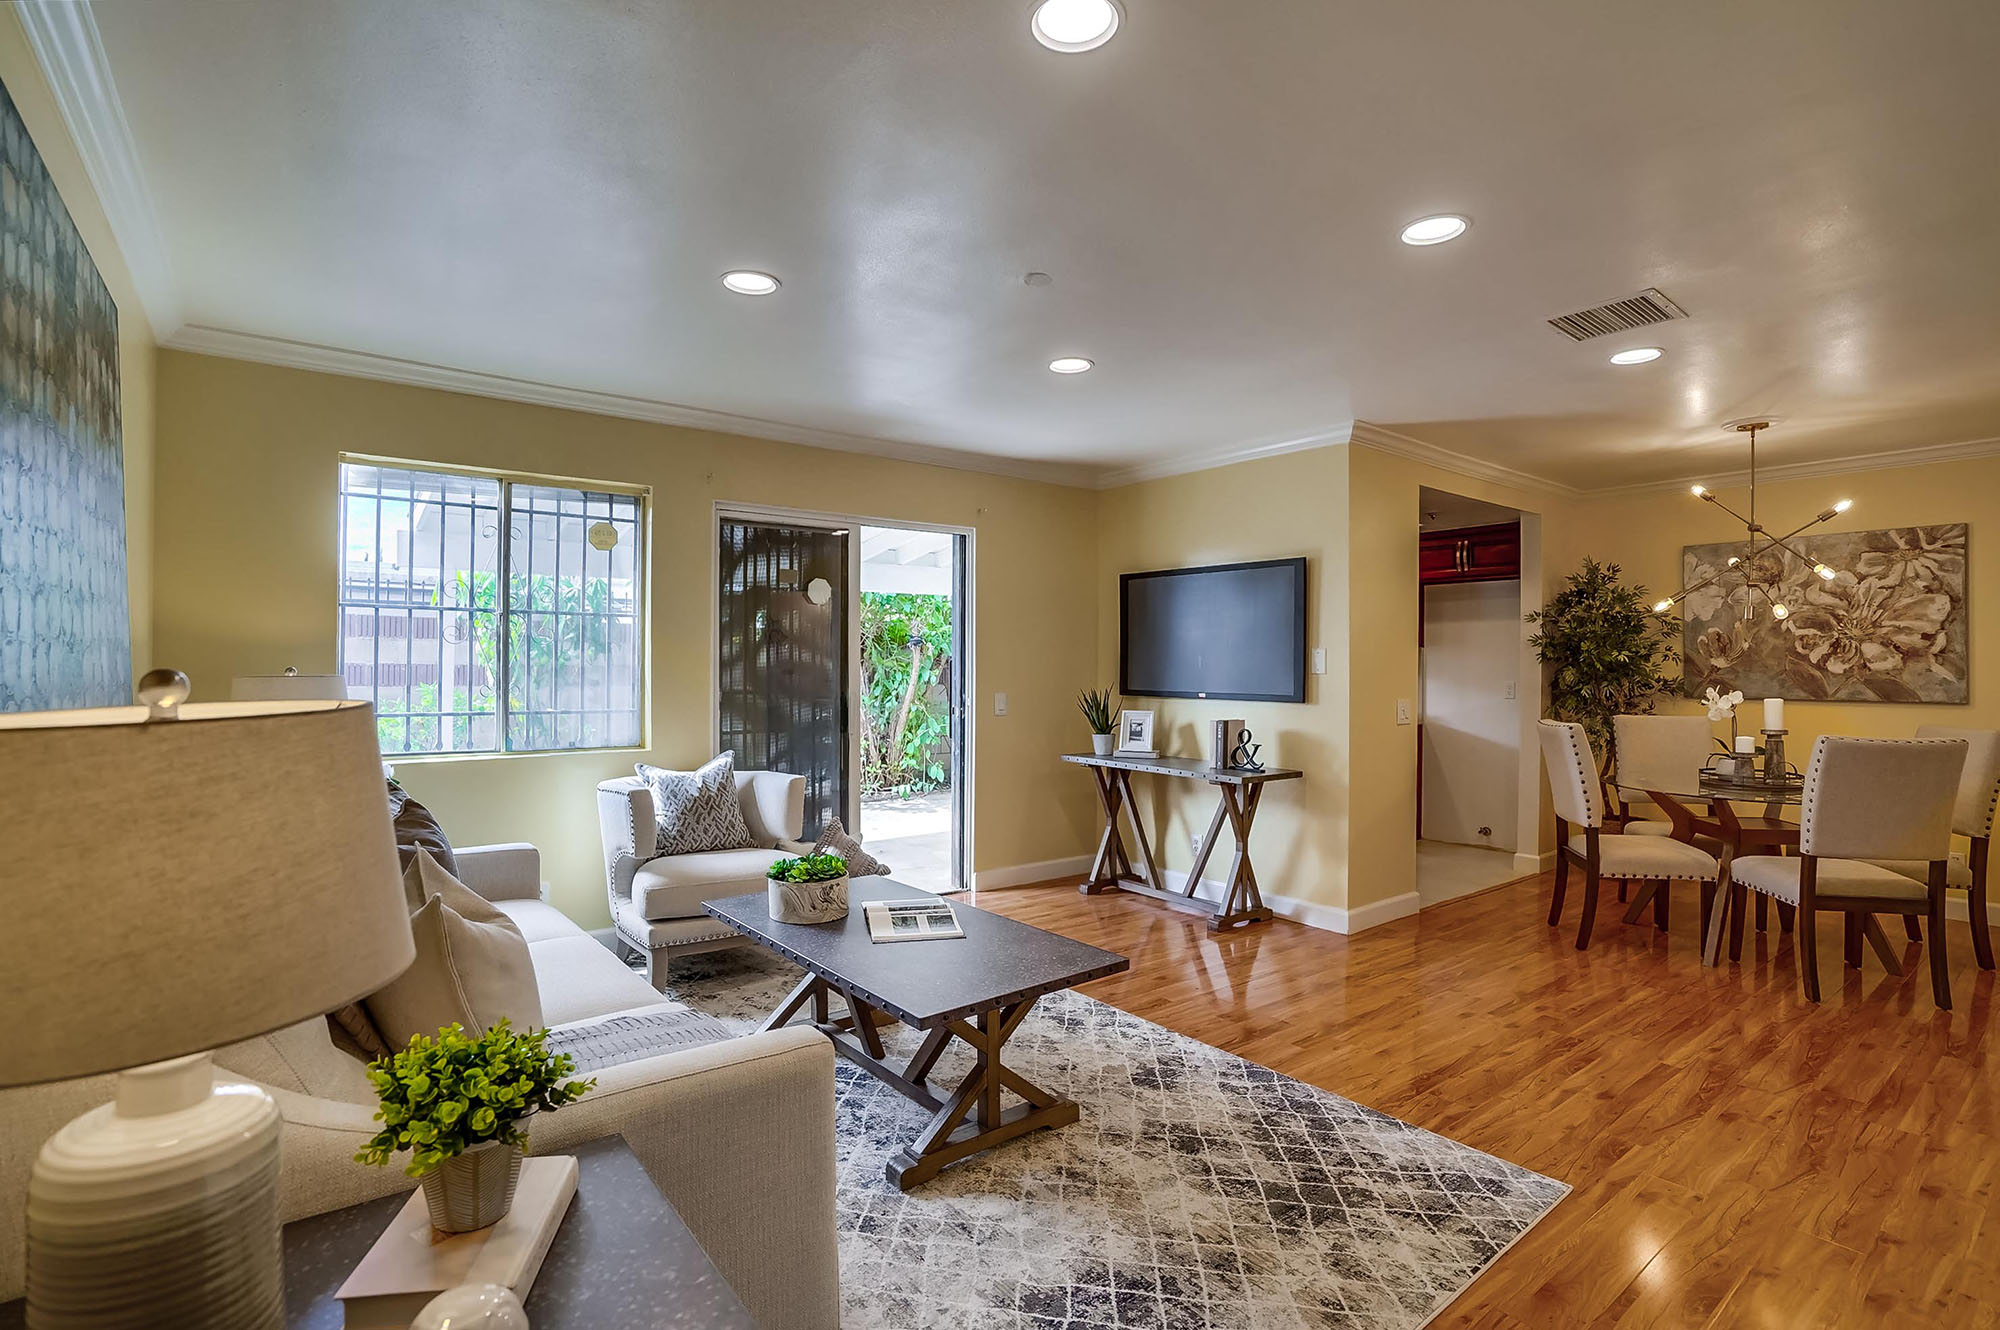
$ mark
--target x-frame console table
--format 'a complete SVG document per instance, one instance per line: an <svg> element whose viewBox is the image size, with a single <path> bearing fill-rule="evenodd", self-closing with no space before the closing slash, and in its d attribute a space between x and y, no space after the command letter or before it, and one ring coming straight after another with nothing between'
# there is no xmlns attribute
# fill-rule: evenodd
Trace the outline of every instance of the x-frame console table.
<svg viewBox="0 0 2000 1330"><path fill-rule="evenodd" d="M952 905L966 937L874 943L867 932L863 907L868 901L917 899L931 895L882 877L851 880L849 915L817 926L771 921L765 892L709 901L704 910L755 941L801 965L808 973L762 1028L779 1029L809 1007L811 1023L832 1040L836 1053L930 1111L933 1116L916 1140L896 1153L884 1168L889 1182L906 1191L934 1176L948 1164L1038 1129L1061 1127L1078 1121L1078 1104L1033 1083L1001 1061L1002 1048L1041 996L1130 968L1126 957L953 900ZM929 1076L954 1037L972 1047L975 1062L953 1090L930 1084ZM906 1066L892 1066L879 1027L886 1017L916 1028L924 1035ZM836 1016L829 998L839 996L847 1012ZM1023 1101L1004 1106L1002 1091Z"/></svg>
<svg viewBox="0 0 2000 1330"><path fill-rule="evenodd" d="M1214 767L1194 759L1063 754L1062 760L1092 769L1105 817L1105 828L1089 874L1079 891L1093 895L1117 889L1144 895L1174 907L1209 915L1208 928L1213 933L1273 918L1273 913L1264 903L1249 855L1249 835L1266 784L1301 778L1302 772L1283 768L1253 773ZM1132 792L1131 775L1147 774L1203 781L1218 788L1219 803L1189 871L1184 891L1172 891L1164 884ZM1222 900L1213 903L1194 894L1226 821L1236 844ZM1120 814L1128 814L1144 873L1135 873L1120 827Z"/></svg>

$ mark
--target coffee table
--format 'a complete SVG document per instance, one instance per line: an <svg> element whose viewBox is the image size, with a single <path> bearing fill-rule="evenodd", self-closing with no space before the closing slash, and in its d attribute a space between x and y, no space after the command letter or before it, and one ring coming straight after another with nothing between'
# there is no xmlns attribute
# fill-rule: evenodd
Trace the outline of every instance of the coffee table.
<svg viewBox="0 0 2000 1330"><path fill-rule="evenodd" d="M875 944L868 935L863 908L868 901L924 899L932 895L880 877L850 883L850 913L842 920L812 925L774 923L763 892L705 902L706 912L805 968L808 974L764 1024L766 1030L784 1026L810 1003L813 1024L831 1039L838 1054L933 1113L927 1127L884 1168L888 1181L905 1191L932 1178L946 1165L1035 1130L1065 1126L1079 1120L1078 1105L1034 1084L1001 1062L1001 1049L1042 995L1129 969L1126 957L952 900L965 937ZM947 1094L927 1079L953 1037L970 1045L977 1057L971 1071ZM916 1052L901 1070L889 1064L878 1026L884 1016L926 1032ZM847 1013L836 1018L829 1007L832 993L842 997ZM1003 1090L1024 1101L1003 1108Z"/></svg>

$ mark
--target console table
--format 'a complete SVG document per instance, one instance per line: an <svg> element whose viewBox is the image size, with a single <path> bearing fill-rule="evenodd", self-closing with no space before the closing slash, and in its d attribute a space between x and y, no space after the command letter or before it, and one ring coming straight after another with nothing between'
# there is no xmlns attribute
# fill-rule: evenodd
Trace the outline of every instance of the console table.
<svg viewBox="0 0 2000 1330"><path fill-rule="evenodd" d="M1105 815L1105 828L1089 874L1079 890L1086 895L1121 890L1147 896L1174 907L1208 915L1208 930L1217 932L1271 919L1274 913L1265 905L1249 858L1249 835L1265 786L1272 782L1302 778L1298 770L1278 769L1250 772L1214 767L1195 759L1063 754L1061 760L1091 769ZM1132 795L1131 775L1146 774L1202 781L1218 788L1219 803L1189 871L1184 891L1166 888ZM1222 900L1213 903L1195 896L1195 891L1226 821L1236 847ZM1144 873L1135 873L1120 827L1120 813L1128 814Z"/></svg>

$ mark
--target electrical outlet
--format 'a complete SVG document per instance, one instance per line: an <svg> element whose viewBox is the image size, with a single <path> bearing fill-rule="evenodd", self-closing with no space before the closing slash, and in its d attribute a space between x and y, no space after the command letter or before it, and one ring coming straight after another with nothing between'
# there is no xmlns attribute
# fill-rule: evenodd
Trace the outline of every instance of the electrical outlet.
<svg viewBox="0 0 2000 1330"><path fill-rule="evenodd" d="M1190 832L1189 837L1190 849L1191 853L1198 853L1202 842L1202 835L1198 832Z"/></svg>
<svg viewBox="0 0 2000 1330"><path fill-rule="evenodd" d="M1512 701L1517 699L1517 686L1515 681L1510 680L1505 684L1504 691L1504 699Z"/></svg>
<svg viewBox="0 0 2000 1330"><path fill-rule="evenodd" d="M993 702L994 716L1006 716L1008 712L1008 695L1004 692L995 692Z"/></svg>
<svg viewBox="0 0 2000 1330"><path fill-rule="evenodd" d="M1396 706L1396 721L1398 725L1409 725L1413 723L1412 703L1410 699L1398 699Z"/></svg>
<svg viewBox="0 0 2000 1330"><path fill-rule="evenodd" d="M1327 671L1327 662L1326 649L1322 647L1314 647L1311 653L1311 672L1316 675L1325 675Z"/></svg>

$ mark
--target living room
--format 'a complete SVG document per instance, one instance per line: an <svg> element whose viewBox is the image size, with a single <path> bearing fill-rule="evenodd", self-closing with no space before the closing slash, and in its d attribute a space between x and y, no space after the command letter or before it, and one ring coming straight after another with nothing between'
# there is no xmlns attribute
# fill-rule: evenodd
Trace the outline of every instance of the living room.
<svg viewBox="0 0 2000 1330"><path fill-rule="evenodd" d="M3 19L6 401L0 465L0 838L17 847L0 989L16 1019L0 1055L0 1324L270 1323L274 1289L340 1319L338 1292L420 1176L353 1161L383 1124L369 1063L446 1024L410 995L431 927L512 978L455 977L466 1035L549 1029L554 1068L525 1162L578 1159L570 1198L524 1167L516 1223L550 1203L539 1273L501 1279L535 1324L665 1324L693 1278L715 1325L1975 1324L2000 1282L1978 1239L1993 1158L1986 898L2000 658L1987 655L1999 557L1969 533L2000 511L2000 273L1991 260L1994 13L1975 4L1622 15L1553 0L1511 13L1059 0L1014 6L232 5L212 0L18 0ZM256 1087L279 1171L212 1223L246 1284L203 1288L171 1245L142 1260L56 1240L77 1159L50 1143L143 1106L142 1072L213 1052L215 1083ZM1515 825L1485 828L1503 866L1465 894L1426 884L1418 820L1443 724L1424 600L1437 494L1516 516L1510 563L1455 548L1441 581L1517 586L1518 640L1478 678L1511 735ZM872 947L865 905L935 894L960 937ZM616 1262L588 1236L615 1194L657 1218L660 1258ZM797 890L846 922L781 920L781 861ZM153 1312L62 1299L145 1279ZM185 705L177 765L142 736ZM203 1061L183 1113L216 1112ZM285 1260L243 1243L252 1210Z"/></svg>

